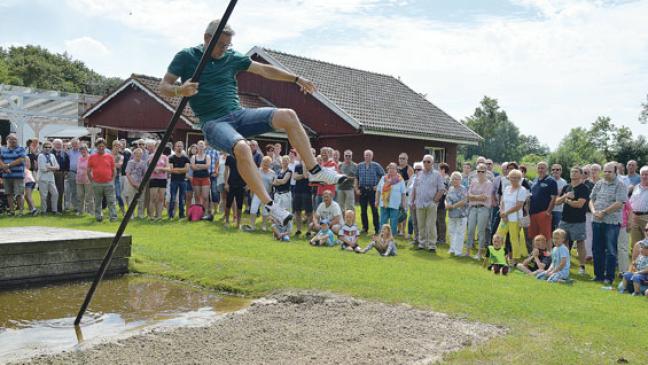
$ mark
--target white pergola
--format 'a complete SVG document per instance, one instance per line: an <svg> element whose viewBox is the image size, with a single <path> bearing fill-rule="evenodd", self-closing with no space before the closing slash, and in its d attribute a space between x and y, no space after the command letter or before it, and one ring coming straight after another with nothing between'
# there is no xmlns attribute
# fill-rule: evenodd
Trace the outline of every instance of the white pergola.
<svg viewBox="0 0 648 365"><path fill-rule="evenodd" d="M63 127L72 126L77 127L83 125L81 115L93 104L99 100L100 96L84 94L69 93L31 88L12 85L0 84L0 119L8 119L18 136L19 143L24 145L26 139L25 134L25 125L29 126L34 132L34 137L41 139L40 132L48 125L55 125Z"/></svg>

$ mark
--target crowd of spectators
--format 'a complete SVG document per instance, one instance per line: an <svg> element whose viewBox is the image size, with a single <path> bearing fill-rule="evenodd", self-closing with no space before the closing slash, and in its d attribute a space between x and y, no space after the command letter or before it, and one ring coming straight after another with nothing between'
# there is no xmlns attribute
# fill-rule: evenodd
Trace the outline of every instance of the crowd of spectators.
<svg viewBox="0 0 648 365"><path fill-rule="evenodd" d="M182 141L166 146L138 200L134 219L162 219L211 220L221 214L224 225L247 231L270 230L276 240L287 241L301 236L316 246L339 246L344 250L363 253L375 248L382 256L396 256L399 240L411 243L414 249L436 252L448 240L448 254L481 260L496 274L506 274L513 269L553 282L569 281L570 250L577 249L578 275L585 275L586 264L592 261L595 280L610 288L614 279L621 278L619 289L639 295L648 291L648 166L639 167L633 159L625 165L615 162L569 167L569 182L562 178L563 166L542 161L536 164L537 177L528 180L526 166L504 161L498 174L491 159L478 157L475 164L464 163L461 171L454 171L446 163L436 163L431 154L410 165L408 154L402 153L384 167L375 161L371 150L364 151L361 161L356 163L351 149L342 153L329 147L312 150L320 165L346 175L348 179L339 185L310 186L307 174L295 149L284 150L282 144L268 144L262 149L255 140L249 143L265 188L277 204L294 214L294 222L288 225L271 220L257 197L250 193L238 171L234 157L217 151L202 140L186 148ZM110 146L100 137L92 146L78 140L28 141L26 146L20 146L15 134L10 134L0 149L0 208L5 216L73 213L80 215L91 214L100 223L107 207L109 220L114 221L124 214L136 196L159 142L155 140L114 140ZM356 226L355 204L359 204L361 228ZM41 206L36 208L32 195L38 190ZM243 223L243 214L250 218Z"/></svg>

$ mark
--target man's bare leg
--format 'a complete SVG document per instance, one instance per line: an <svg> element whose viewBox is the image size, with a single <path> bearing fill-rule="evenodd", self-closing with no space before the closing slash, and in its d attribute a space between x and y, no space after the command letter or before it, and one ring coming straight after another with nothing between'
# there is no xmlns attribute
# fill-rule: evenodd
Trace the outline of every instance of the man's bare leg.
<svg viewBox="0 0 648 365"><path fill-rule="evenodd" d="M291 109L277 109L273 115L272 124L273 128L278 129L282 129L286 131L290 144L295 147L298 153L301 157L305 167L309 171L315 167L317 163L311 151L311 145L308 137L295 112Z"/></svg>
<svg viewBox="0 0 648 365"><path fill-rule="evenodd" d="M267 204L272 200L265 189L263 185L261 176L252 156L251 150L246 141L240 140L235 145L233 150L236 160L237 168L241 176L253 193L260 199L263 204ZM242 209L242 207L238 207L238 209Z"/></svg>

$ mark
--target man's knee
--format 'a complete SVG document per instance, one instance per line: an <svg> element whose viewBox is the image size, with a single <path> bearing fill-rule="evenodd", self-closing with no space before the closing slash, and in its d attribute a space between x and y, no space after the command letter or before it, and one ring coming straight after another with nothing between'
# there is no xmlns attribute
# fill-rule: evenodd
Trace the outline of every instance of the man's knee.
<svg viewBox="0 0 648 365"><path fill-rule="evenodd" d="M297 115L295 111L291 109L278 109L275 113L274 122L275 120L274 126L278 128L288 128L295 125L299 124L299 120Z"/></svg>
<svg viewBox="0 0 648 365"><path fill-rule="evenodd" d="M233 148L234 156L237 160L251 159L252 158L251 149L248 144L246 140L240 140L235 143L235 144Z"/></svg>

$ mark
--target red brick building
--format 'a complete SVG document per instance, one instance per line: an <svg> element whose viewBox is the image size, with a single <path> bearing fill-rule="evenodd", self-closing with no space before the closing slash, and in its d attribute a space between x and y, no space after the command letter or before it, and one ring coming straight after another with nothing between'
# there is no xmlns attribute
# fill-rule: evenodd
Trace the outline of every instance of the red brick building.
<svg viewBox="0 0 648 365"><path fill-rule="evenodd" d="M407 152L411 161L418 160L426 153L433 153L437 161L445 161L453 167L456 163L456 153L458 144L477 144L481 137L392 76L369 72L261 48L255 47L247 53L254 60L274 65L314 81L319 90L312 95L303 95L296 84L267 80L247 72L239 73L238 78L240 99L243 107L273 106L294 109L309 133L314 147L330 146L341 151L345 149L353 150L356 161L361 160L364 148L374 150L376 160L384 164L396 160L399 152ZM161 97L158 88L159 79L134 74L115 91L98 102L84 116L87 126L104 128L107 138L127 138L141 132L158 133L164 130L180 98ZM200 131L193 128L196 118L189 107L184 112L173 136L173 140L182 140L189 143L201 138ZM285 134L278 132L255 137L263 145L265 141L282 142L287 148L287 140Z"/></svg>

